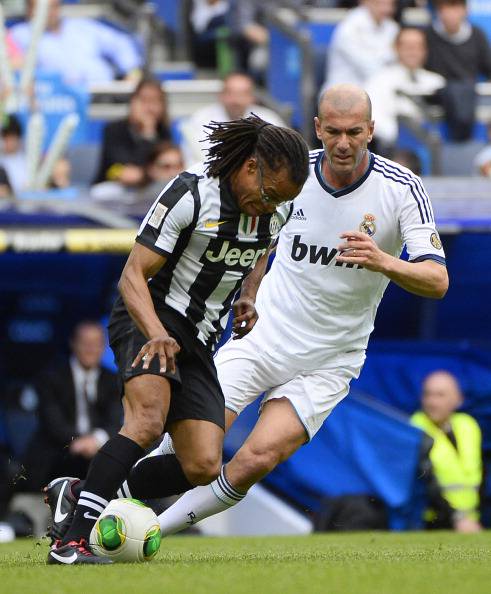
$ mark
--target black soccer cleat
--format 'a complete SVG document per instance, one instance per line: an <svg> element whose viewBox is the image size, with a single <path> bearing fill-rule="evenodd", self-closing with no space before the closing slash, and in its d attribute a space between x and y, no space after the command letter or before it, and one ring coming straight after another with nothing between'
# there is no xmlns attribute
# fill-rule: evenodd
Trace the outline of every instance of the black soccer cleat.
<svg viewBox="0 0 491 594"><path fill-rule="evenodd" d="M110 559L105 557L98 557L92 552L85 539L81 539L79 542L75 541L70 541L68 544L52 547L48 555L47 564L69 565L70 564L111 564L114 562Z"/></svg>
<svg viewBox="0 0 491 594"><path fill-rule="evenodd" d="M45 496L44 501L50 507L51 513L51 524L46 535L51 538L51 545L63 538L67 532L72 522L75 508L77 504L77 500L72 490L73 485L77 484L80 479L71 477L63 477L52 480L43 490Z"/></svg>

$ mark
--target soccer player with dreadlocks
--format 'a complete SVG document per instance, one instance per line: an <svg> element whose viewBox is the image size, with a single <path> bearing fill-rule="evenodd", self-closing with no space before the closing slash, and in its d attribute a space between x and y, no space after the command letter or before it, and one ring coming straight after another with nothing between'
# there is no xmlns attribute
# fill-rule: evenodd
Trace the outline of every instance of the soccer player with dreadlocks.
<svg viewBox="0 0 491 594"><path fill-rule="evenodd" d="M172 437L176 456L162 457L164 467L155 479L163 483L155 486L162 496L180 493L198 485L210 484L220 474L224 429L224 398L218 380L212 356L216 342L226 324L233 297L242 284L240 300L234 305L235 323L241 337L251 329L256 318L253 299L248 296L246 275L256 264L264 271L270 244L287 218L276 211L276 206L295 197L301 190L309 174L309 157L307 145L296 131L269 124L254 115L245 119L209 125L209 139L212 144L207 162L181 174L163 189L143 221L119 282L120 295L114 305L109 325L110 342L117 361L123 386L124 423L119 433L105 444L94 458L83 486L77 480L68 478L54 479L46 489L47 499L54 513L51 535L55 543L48 554L48 563L59 564L107 563L112 561L93 555L87 542L93 525L135 463L166 429ZM249 293L255 296L257 285Z"/></svg>

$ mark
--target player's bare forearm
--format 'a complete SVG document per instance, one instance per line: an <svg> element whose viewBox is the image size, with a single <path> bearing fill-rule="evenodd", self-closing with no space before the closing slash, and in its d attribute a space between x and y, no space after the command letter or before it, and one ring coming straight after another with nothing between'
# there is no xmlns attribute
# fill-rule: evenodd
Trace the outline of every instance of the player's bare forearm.
<svg viewBox="0 0 491 594"><path fill-rule="evenodd" d="M264 255L259 258L255 266L243 281L241 288L240 297L250 299L255 301L260 284L266 272L269 257L273 250L268 250Z"/></svg>
<svg viewBox="0 0 491 594"><path fill-rule="evenodd" d="M447 270L445 266L434 261L430 260L414 263L407 262L396 258L390 257L392 261L388 261L386 270L382 271L385 275L402 288L417 295L429 298L442 299L445 295L448 288L449 282Z"/></svg>
<svg viewBox="0 0 491 594"><path fill-rule="evenodd" d="M160 269L165 262L165 258L136 243L123 270L118 286L120 292L130 315L141 332L149 339L166 334L165 330L156 313L147 283L148 279Z"/></svg>
<svg viewBox="0 0 491 594"><path fill-rule="evenodd" d="M447 291L449 282L446 267L432 260L427 260L415 263L407 262L388 254L380 249L372 238L364 233L357 231L350 231L342 234L340 238L346 240L338 247L340 254L336 259L341 263L358 264L369 270L382 273L402 288L417 295L430 298L443 298Z"/></svg>

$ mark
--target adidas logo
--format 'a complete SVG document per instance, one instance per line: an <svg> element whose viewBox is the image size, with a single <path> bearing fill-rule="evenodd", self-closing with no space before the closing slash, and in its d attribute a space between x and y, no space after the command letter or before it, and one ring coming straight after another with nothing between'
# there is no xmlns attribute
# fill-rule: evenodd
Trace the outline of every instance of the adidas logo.
<svg viewBox="0 0 491 594"><path fill-rule="evenodd" d="M304 213L302 208L298 209L292 214L291 218L297 220L301 220L306 221L307 219Z"/></svg>

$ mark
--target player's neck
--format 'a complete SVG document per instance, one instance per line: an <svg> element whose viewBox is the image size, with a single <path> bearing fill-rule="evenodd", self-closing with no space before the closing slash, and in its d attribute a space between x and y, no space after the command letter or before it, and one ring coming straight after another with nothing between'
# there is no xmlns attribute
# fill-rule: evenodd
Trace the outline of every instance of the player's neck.
<svg viewBox="0 0 491 594"><path fill-rule="evenodd" d="M345 174L336 172L331 166L325 154L321 164L321 171L325 181L329 186L335 189L341 189L356 183L365 173L369 165L369 152L366 151L361 161L355 169Z"/></svg>

